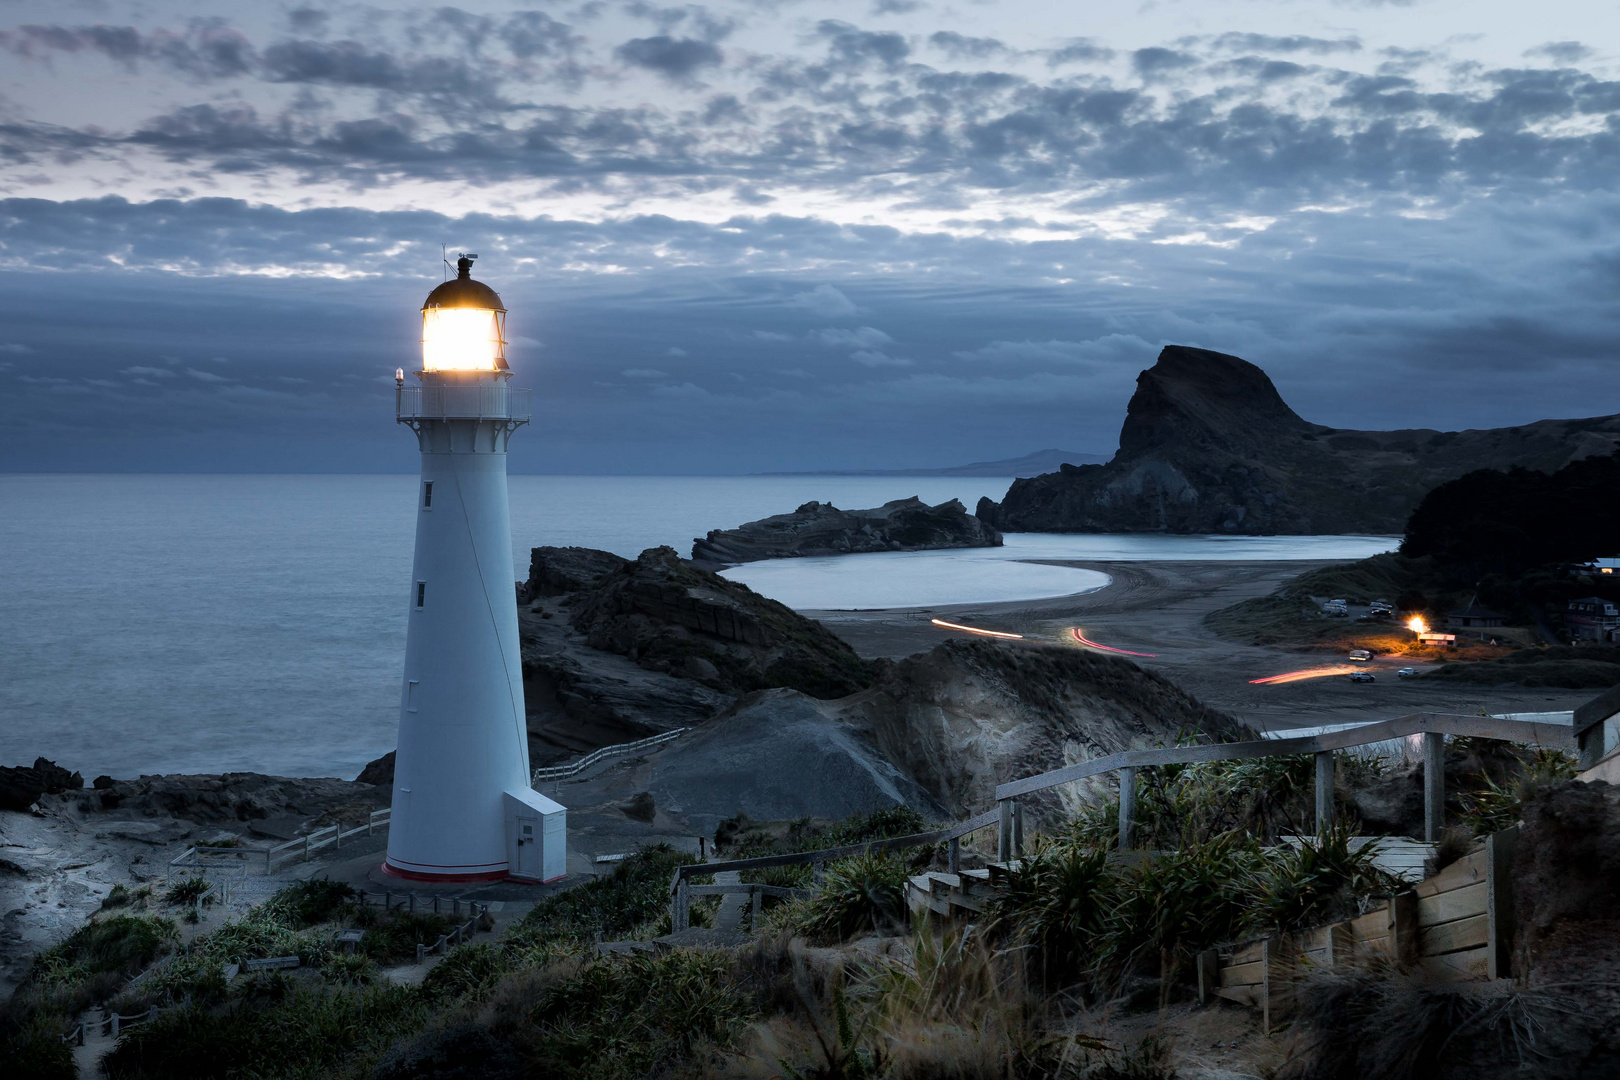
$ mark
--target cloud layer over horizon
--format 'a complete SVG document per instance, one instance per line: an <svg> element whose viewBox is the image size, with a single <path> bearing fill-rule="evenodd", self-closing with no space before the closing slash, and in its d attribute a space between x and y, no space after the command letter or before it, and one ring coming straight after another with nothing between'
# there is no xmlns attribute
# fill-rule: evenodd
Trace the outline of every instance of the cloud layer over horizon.
<svg viewBox="0 0 1620 1080"><path fill-rule="evenodd" d="M513 446L516 471L719 472L943 465L1052 447L1110 453L1135 376L1166 342L1210 347L1258 362L1307 419L1345 427L1479 427L1620 411L1612 300L1620 269L1620 70L1596 47L1607 22L1437 0L1409 5L1169 3L1087 24L1028 4L760 3L702 5L587 2L461 9L257 8L199 18L164 6L10 4L0 19L0 235L0 376L8 379L0 469L404 470L414 463L387 410L392 369L415 359L415 309L439 273L439 244L479 251L478 273L507 299L513 368L536 389L536 424Z"/></svg>

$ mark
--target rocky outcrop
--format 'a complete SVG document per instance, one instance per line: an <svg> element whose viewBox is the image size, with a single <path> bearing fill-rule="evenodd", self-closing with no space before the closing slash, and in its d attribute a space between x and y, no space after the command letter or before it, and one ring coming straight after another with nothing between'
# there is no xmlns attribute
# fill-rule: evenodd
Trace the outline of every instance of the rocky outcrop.
<svg viewBox="0 0 1620 1080"><path fill-rule="evenodd" d="M682 678L731 695L784 686L820 698L839 698L870 685L873 668L823 625L720 575L683 561L672 548L650 549L570 600L570 620L591 648L625 656L644 668Z"/></svg>
<svg viewBox="0 0 1620 1080"><path fill-rule="evenodd" d="M733 529L710 531L705 539L694 541L692 559L706 563L731 564L765 559L893 551L1000 546L1003 540L997 530L968 513L957 499L932 507L915 497L891 501L876 509L841 510L828 503L808 502L789 514L774 515Z"/></svg>
<svg viewBox="0 0 1620 1080"><path fill-rule="evenodd" d="M1288 407L1262 369L1235 356L1181 346L1167 346L1153 367L1141 373L1122 428L1118 454L1106 465L1064 466L1057 472L1015 481L1000 505L982 501L977 516L997 528L1010 531L1289 534L1338 533L1399 534L1422 496L1437 485L1477 469L1523 467L1551 472L1573 460L1612 453L1620 443L1620 416L1573 420L1546 420L1513 428L1447 432L1425 429L1365 431L1332 428L1305 421Z"/></svg>
<svg viewBox="0 0 1620 1080"><path fill-rule="evenodd" d="M0 767L0 809L26 811L44 796L83 788L83 778L78 772L71 772L40 756L31 767Z"/></svg>
<svg viewBox="0 0 1620 1080"><path fill-rule="evenodd" d="M1234 718L1205 706L1160 676L1124 660L1101 656L1088 650L952 639L925 653L884 665L874 687L839 704L879 751L958 818L994 807L997 784L1127 749L1174 745L1182 733L1202 733L1217 738L1250 735ZM1025 799L1026 811L1038 820L1070 815L1110 782L1104 777L1099 784L1072 784Z"/></svg>
<svg viewBox="0 0 1620 1080"><path fill-rule="evenodd" d="M645 784L657 806L687 822L696 831L712 834L721 821L742 812L754 820L833 819L907 803L937 821L945 812L914 780L883 757L837 703L820 701L792 690L774 689L745 696L736 705L655 757Z"/></svg>
<svg viewBox="0 0 1620 1080"><path fill-rule="evenodd" d="M543 546L531 549L530 573L524 588L525 599L563 595L592 587L609 574L624 567L630 560L609 552L588 548Z"/></svg>
<svg viewBox="0 0 1620 1080"><path fill-rule="evenodd" d="M99 778L94 791L80 802L80 810L120 811L120 818L132 815L181 819L195 823L260 822L269 819L315 817L339 807L364 803L368 810L388 805L390 792L375 790L370 784L330 778L291 778L252 773L228 773L224 774L146 775L130 781Z"/></svg>

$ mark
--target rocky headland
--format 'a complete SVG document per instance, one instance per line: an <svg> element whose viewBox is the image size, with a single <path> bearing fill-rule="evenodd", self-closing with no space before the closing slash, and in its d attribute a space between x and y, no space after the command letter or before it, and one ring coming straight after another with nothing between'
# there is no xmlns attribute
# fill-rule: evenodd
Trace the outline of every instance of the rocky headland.
<svg viewBox="0 0 1620 1080"><path fill-rule="evenodd" d="M1106 465L1065 466L1057 472L1015 481L1000 505L981 499L976 516L1005 531L1290 534L1399 533L1423 495L1439 484L1478 469L1522 467L1551 472L1574 460L1612 453L1620 443L1620 416L1541 421L1509 428L1445 432L1429 429L1374 431L1338 429L1308 422L1288 407L1262 369L1235 356L1183 346L1167 346L1153 367L1141 373L1121 431L1118 454Z"/></svg>
<svg viewBox="0 0 1620 1080"><path fill-rule="evenodd" d="M969 514L961 502L955 499L932 507L913 497L892 501L873 509L841 510L828 503L812 501L787 514L775 515L728 530L714 530L693 543L692 560L718 566L766 559L913 550L1001 546L1001 533L981 519Z"/></svg>

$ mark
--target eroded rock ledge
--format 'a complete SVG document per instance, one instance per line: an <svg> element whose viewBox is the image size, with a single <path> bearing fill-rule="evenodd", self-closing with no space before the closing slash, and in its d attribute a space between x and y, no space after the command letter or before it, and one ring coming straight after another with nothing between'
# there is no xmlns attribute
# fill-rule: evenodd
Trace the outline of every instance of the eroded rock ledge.
<svg viewBox="0 0 1620 1080"><path fill-rule="evenodd" d="M891 501L875 509L841 510L828 503L808 502L792 513L776 515L742 525L735 529L710 531L705 539L694 540L692 559L702 562L728 564L778 558L931 549L1001 546L1000 532L967 512L961 501L953 500L931 507L916 497Z"/></svg>

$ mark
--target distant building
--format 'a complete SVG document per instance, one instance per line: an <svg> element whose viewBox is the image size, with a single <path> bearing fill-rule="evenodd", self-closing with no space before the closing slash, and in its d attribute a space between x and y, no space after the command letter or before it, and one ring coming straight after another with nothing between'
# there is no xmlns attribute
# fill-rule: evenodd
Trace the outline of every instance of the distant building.
<svg viewBox="0 0 1620 1080"><path fill-rule="evenodd" d="M1420 644L1438 648L1456 648L1456 635L1452 634L1432 633L1419 633L1418 638Z"/></svg>
<svg viewBox="0 0 1620 1080"><path fill-rule="evenodd" d="M1445 622L1448 626L1464 628L1485 628L1502 626L1505 620L1504 616L1478 604L1476 596L1465 608L1447 613Z"/></svg>
<svg viewBox="0 0 1620 1080"><path fill-rule="evenodd" d="M1572 637L1578 640L1589 640L1611 642L1616 641L1616 631L1620 629L1620 604L1597 597L1586 597L1569 601L1566 610L1565 621Z"/></svg>
<svg viewBox="0 0 1620 1080"><path fill-rule="evenodd" d="M1614 575L1620 572L1620 557L1606 557L1592 560L1583 567L1590 572L1597 575Z"/></svg>

